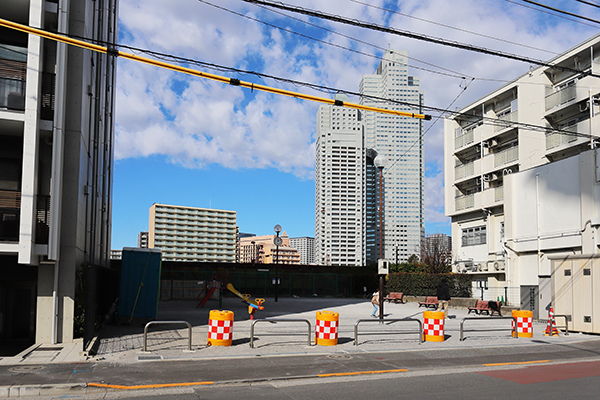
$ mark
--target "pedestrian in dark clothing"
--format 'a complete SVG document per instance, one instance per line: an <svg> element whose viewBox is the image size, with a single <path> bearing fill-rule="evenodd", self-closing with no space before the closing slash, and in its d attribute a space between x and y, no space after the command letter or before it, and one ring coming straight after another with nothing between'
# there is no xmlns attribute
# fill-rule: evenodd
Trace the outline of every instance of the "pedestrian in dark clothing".
<svg viewBox="0 0 600 400"><path fill-rule="evenodd" d="M449 289L447 283L443 280L439 282L437 289L437 294L438 302L437 311L442 311L443 309L446 319L448 311L448 306L450 299Z"/></svg>

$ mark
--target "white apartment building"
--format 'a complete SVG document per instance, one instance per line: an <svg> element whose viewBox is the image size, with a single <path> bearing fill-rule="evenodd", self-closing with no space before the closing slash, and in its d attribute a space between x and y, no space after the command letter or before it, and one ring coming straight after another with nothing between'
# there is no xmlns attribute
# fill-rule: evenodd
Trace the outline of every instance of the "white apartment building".
<svg viewBox="0 0 600 400"><path fill-rule="evenodd" d="M155 203L150 207L149 224L148 247L162 249L162 261L183 261L236 262L237 229L236 220L236 211L230 211L169 205Z"/></svg>
<svg viewBox="0 0 600 400"><path fill-rule="evenodd" d="M599 79L588 74L600 74L600 36L596 36L549 61L552 66L533 68L523 75L464 108L455 116L445 120L445 213L452 218L453 271L473 274L479 288L487 300L506 295L508 303L534 311L534 316L545 317L551 298L551 258L572 254L598 254L598 227L600 223L600 160L590 135L600 135L600 122L598 102L600 91Z"/></svg>
<svg viewBox="0 0 600 400"><path fill-rule="evenodd" d="M295 238L289 238L290 247L297 249L300 255L300 264L305 265L311 265L315 264L315 238L309 237L299 237Z"/></svg>
<svg viewBox="0 0 600 400"><path fill-rule="evenodd" d="M383 170L384 181L383 222L383 257L393 262L398 258L400 262L406 261L410 255L419 254L419 247L424 235L424 185L423 120L371 112L365 112L363 116L365 129L365 146L388 158L387 164ZM421 107L424 101L419 78L408 75L408 52L388 49L374 74L364 75L360 84L361 104L382 108L411 112L422 113ZM390 99L404 104L386 102L366 96Z"/></svg>
<svg viewBox="0 0 600 400"><path fill-rule="evenodd" d="M77 275L88 266L108 267L111 230L115 60L106 54L96 53L6 28L0 28L0 343L73 343L76 289L81 283ZM117 41L117 1L9 0L0 5L0 18L49 31L111 42Z"/></svg>
<svg viewBox="0 0 600 400"><path fill-rule="evenodd" d="M373 186L375 170L373 164L374 154L366 149L364 142L363 126L360 111L338 106L321 105L317 114L317 126L315 176L315 262L320 265L342 265L363 266L372 255L368 250L374 243L375 236L374 215L374 198L369 203L367 196L374 196ZM346 95L336 95L336 100L347 101ZM372 188L368 192L369 183Z"/></svg>

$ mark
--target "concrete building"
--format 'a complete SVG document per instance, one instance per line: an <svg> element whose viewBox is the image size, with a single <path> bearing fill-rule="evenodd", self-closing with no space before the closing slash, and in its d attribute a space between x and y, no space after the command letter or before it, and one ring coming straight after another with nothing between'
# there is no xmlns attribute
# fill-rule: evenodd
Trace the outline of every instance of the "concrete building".
<svg viewBox="0 0 600 400"><path fill-rule="evenodd" d="M280 236L282 240L282 245L277 248L274 244L275 235L266 235L240 238L240 263L270 264L278 263L281 264L300 264L300 255L297 249L290 246L290 238L284 230Z"/></svg>
<svg viewBox="0 0 600 400"><path fill-rule="evenodd" d="M110 260L122 260L122 258L123 250L116 250L114 249L110 251Z"/></svg>
<svg viewBox="0 0 600 400"><path fill-rule="evenodd" d="M149 234L149 232L145 231L143 231L138 234L137 247L140 248L148 248Z"/></svg>
<svg viewBox="0 0 600 400"><path fill-rule="evenodd" d="M600 133L600 119L597 115L600 87L590 73L600 74L600 36L596 36L547 62L550 66L535 68L464 108L455 116L445 120L445 213L451 217L454 258L454 271L472 274L485 298L494 299L501 295L511 304L533 310L535 316L545 317L550 298L551 258L572 254L579 255L598 253L598 227L600 223L600 163L590 135Z"/></svg>
<svg viewBox="0 0 600 400"><path fill-rule="evenodd" d="M296 238L290 238L289 240L290 246L297 249L300 255L300 263L304 265L311 265L315 264L315 239L311 237L300 237Z"/></svg>
<svg viewBox="0 0 600 400"><path fill-rule="evenodd" d="M7 28L0 28L0 341L5 342L68 343L74 340L75 295L78 271L88 265L108 267L111 230L115 59L107 55L65 45ZM3 2L0 11L1 18L50 31L107 42L117 42L117 1L12 0Z"/></svg>
<svg viewBox="0 0 600 400"><path fill-rule="evenodd" d="M376 232L374 188L375 170L373 163L375 152L366 150L364 138L364 130L360 111L337 106L323 105L318 109L315 170L315 263L322 265L341 265L364 266L370 259L374 261ZM346 101L346 95L336 95L336 99Z"/></svg>
<svg viewBox="0 0 600 400"><path fill-rule="evenodd" d="M231 211L168 205L155 203L150 207L149 226L149 248L158 248L162 250L162 260L167 261L188 261L235 262L237 237L236 212Z"/></svg>
<svg viewBox="0 0 600 400"><path fill-rule="evenodd" d="M425 233L424 226L424 156L422 135L424 131L423 120L371 112L364 112L363 119L365 130L365 146L388 158L387 164L383 170L384 184L383 207L383 257L393 262L396 258L396 241L400 240L398 255L400 262L406 261L410 255L419 254L419 247ZM361 104L408 112L421 113L424 100L419 78L408 75L408 52L387 49L374 74L364 75L360 83ZM397 102L381 103L381 97Z"/></svg>

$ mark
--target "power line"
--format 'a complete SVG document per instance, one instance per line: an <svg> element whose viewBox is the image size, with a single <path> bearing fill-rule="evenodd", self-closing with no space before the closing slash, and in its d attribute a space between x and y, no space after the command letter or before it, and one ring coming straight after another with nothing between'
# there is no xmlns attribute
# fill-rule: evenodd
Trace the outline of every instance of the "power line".
<svg viewBox="0 0 600 400"><path fill-rule="evenodd" d="M595 7L600 8L600 5L596 4L598 3L593 3L588 1L580 0L575 0L575 1L585 4Z"/></svg>
<svg viewBox="0 0 600 400"><path fill-rule="evenodd" d="M378 56L360 51L312 37L292 30L287 28L283 28L278 26L237 12L214 4L204 0L197 0L200 2L233 14L271 27L277 29L306 38L311 40L358 54L380 60L384 58ZM326 31L361 43L366 44L381 50L385 51L385 48L383 48L338 32L313 24L268 8L266 7L258 6L262 8L301 22ZM428 72L461 79L466 76L471 77L466 74L454 71L423 61L412 58L407 56L407 58L444 70L451 72L456 75L431 70L413 65L410 65L410 67Z"/></svg>
<svg viewBox="0 0 600 400"><path fill-rule="evenodd" d="M349 1L369 7L377 9L409 18L424 22L467 33L486 38L510 44L557 55L560 53L558 53L528 45L499 38L460 28L440 23L422 18L403 13L393 10L366 3L361 1L355 0L349 0Z"/></svg>
<svg viewBox="0 0 600 400"><path fill-rule="evenodd" d="M582 16L566 11L562 10L552 7L536 2L529 0L521 0L527 3L532 4L537 6L567 15L585 20L598 24L600 24L600 21L590 18Z"/></svg>
<svg viewBox="0 0 600 400"><path fill-rule="evenodd" d="M522 7L537 11L538 12L542 12L555 17L564 19L573 22L591 27L596 28L597 28L597 26L578 20L566 17L565 16L547 11L514 1L510 0L503 0L505 1L512 4Z"/></svg>
<svg viewBox="0 0 600 400"><path fill-rule="evenodd" d="M76 39L20 24L3 19L0 19L0 26L3 26L45 38L113 56L127 59L170 70L229 84L235 86L240 86L255 90L306 100L332 105L341 106L366 111L370 111L394 115L420 119L430 120L431 116L427 115L380 108L345 102L338 100L323 98L291 91L248 82L241 81L238 79L225 77L175 65L123 52L116 49L114 44L109 44L106 46L101 46Z"/></svg>
<svg viewBox="0 0 600 400"><path fill-rule="evenodd" d="M539 60L519 55L502 52L481 47L424 35L388 27L369 22L357 20L352 20L329 14L323 12L289 5L284 3L259 0L241 0L248 3L259 4L282 9L340 23L378 31L397 35L414 39L481 53L529 63L537 65L556 68L564 71L568 71L596 77L600 77L600 75L571 68L555 65Z"/></svg>

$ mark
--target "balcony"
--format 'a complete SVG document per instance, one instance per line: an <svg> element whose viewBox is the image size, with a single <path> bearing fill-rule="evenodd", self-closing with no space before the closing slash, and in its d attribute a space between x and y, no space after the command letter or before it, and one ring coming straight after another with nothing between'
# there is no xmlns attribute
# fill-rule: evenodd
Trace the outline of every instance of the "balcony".
<svg viewBox="0 0 600 400"><path fill-rule="evenodd" d="M475 194L471 194L467 195L461 196L455 198L455 211L463 210L465 209L472 208L474 207L475 199Z"/></svg>
<svg viewBox="0 0 600 400"><path fill-rule="evenodd" d="M471 143L473 143L474 139L474 128L473 128L466 130L462 130L461 128L457 128L455 132L459 134L455 136L455 149L458 149L463 147Z"/></svg>
<svg viewBox="0 0 600 400"><path fill-rule="evenodd" d="M515 146L510 148L506 149L494 154L494 167L502 166L517 160L520 158L518 152L519 146Z"/></svg>
<svg viewBox="0 0 600 400"><path fill-rule="evenodd" d="M18 242L19 238L20 206L21 208L21 192L17 191L0 190L0 242Z"/></svg>
<svg viewBox="0 0 600 400"><path fill-rule="evenodd" d="M510 128L513 124L514 123L518 122L518 111L514 111L509 113L498 117L498 121L494 126L494 132L496 133L507 128Z"/></svg>
<svg viewBox="0 0 600 400"><path fill-rule="evenodd" d="M25 107L25 86L27 65L25 59L21 60L8 59L8 55L13 56L13 52L7 52L5 57L0 56L0 108L19 111L24 111ZM21 52L27 54L27 49L10 46L14 48L14 51L18 56ZM22 57L13 57L16 58L24 58Z"/></svg>
<svg viewBox="0 0 600 400"><path fill-rule="evenodd" d="M549 94L545 98L545 109L546 115L553 113L567 106L586 99L589 98L589 86L585 87L581 81L576 84L570 85Z"/></svg>
<svg viewBox="0 0 600 400"><path fill-rule="evenodd" d="M467 177L468 177L474 174L474 162L469 162L471 163L463 164L455 166L455 175L454 179L457 180Z"/></svg>

